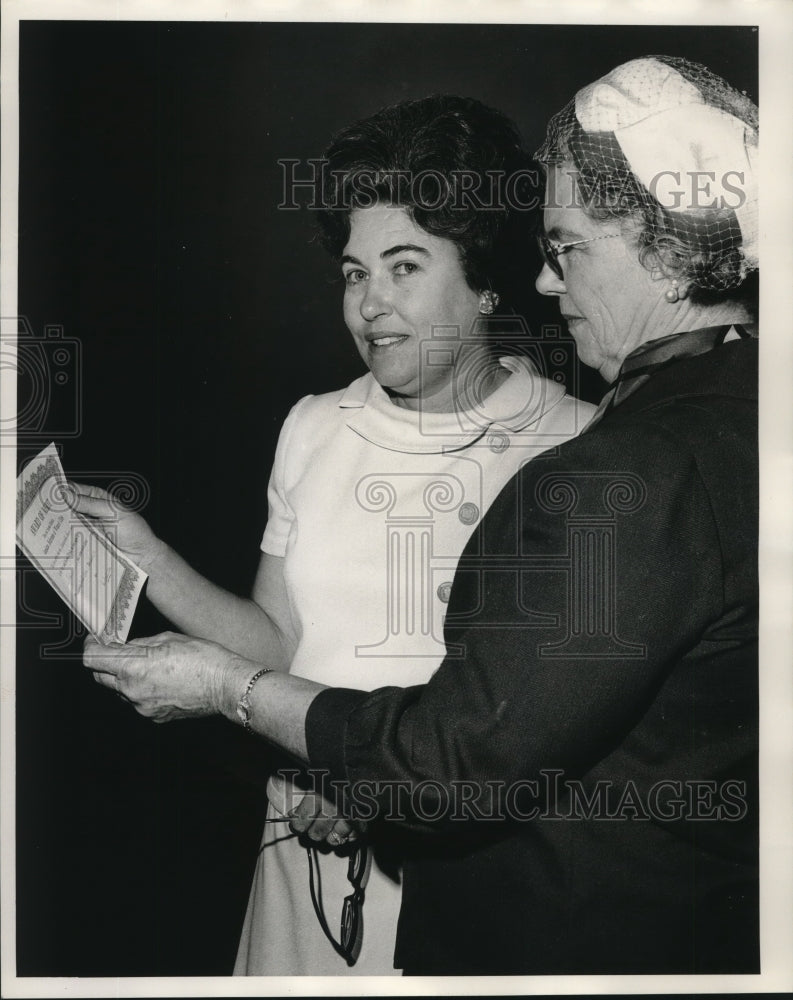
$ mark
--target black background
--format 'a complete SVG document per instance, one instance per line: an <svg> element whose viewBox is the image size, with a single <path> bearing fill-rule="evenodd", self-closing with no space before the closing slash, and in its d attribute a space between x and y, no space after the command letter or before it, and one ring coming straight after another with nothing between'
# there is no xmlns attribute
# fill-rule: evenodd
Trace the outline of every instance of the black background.
<svg viewBox="0 0 793 1000"><path fill-rule="evenodd" d="M627 59L657 52L697 59L757 99L757 35L752 29L498 25L190 24L22 22L20 33L20 176L19 307L35 337L20 353L20 466L53 438L70 477L105 484L128 482L154 528L209 578L239 593L250 591L266 514L266 484L278 430L290 406L303 394L340 388L363 371L341 317L341 289L335 268L313 241L311 212L281 210L281 159L318 157L333 131L389 102L449 91L478 98L512 116L533 149L543 138L545 121L582 86ZM239 731L218 719L153 726L93 682L80 663L81 634L47 586L21 558L17 696L17 951L20 976L226 975L231 971L257 848L270 754ZM552 304L539 299L528 272L522 308L533 331L556 319ZM149 634L167 625L143 600L132 634ZM583 394L598 396L598 379L583 375ZM48 323L63 331L43 339Z"/></svg>

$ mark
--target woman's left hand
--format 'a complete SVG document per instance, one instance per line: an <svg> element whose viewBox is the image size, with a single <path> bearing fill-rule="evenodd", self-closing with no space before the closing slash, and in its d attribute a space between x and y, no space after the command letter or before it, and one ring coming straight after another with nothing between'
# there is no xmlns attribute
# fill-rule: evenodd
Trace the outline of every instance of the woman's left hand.
<svg viewBox="0 0 793 1000"><path fill-rule="evenodd" d="M240 658L216 643L166 631L160 635L132 640L125 645L101 645L89 636L84 645L84 663L92 672L96 681L130 702L139 713L155 722L161 723L179 719L211 715L222 712L224 687L229 671L242 666Z"/></svg>
<svg viewBox="0 0 793 1000"><path fill-rule="evenodd" d="M289 814L292 818L290 828L297 833L304 833L312 841L325 842L333 848L339 848L358 839L359 833L365 832L366 826L365 822L339 817L337 807L317 792L307 792L298 804Z"/></svg>

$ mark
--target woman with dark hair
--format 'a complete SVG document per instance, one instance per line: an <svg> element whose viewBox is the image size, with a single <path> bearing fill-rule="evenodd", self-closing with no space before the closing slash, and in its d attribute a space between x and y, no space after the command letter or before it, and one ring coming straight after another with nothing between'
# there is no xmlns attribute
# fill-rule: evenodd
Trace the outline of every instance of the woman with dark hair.
<svg viewBox="0 0 793 1000"><path fill-rule="evenodd" d="M496 308L516 266L511 203L526 203L528 172L519 137L507 118L472 99L436 96L392 106L337 134L326 155L320 217L322 241L340 264L344 282L344 318L369 372L342 391L302 398L292 409L281 432L268 493L269 515L252 600L242 601L209 584L153 535L139 516L122 513L115 530L118 543L149 573L148 596L181 630L231 649L237 655L317 682L363 689L424 684L444 657L443 620L458 556L491 502L521 465L580 431L594 408L567 395L562 385L540 376L525 356L501 356L493 351ZM238 974L387 974L391 972L400 899L400 854L380 824L366 840L309 786L297 773L270 779L270 806L237 961ZM113 514L111 502L97 491L78 486L77 510L102 517ZM309 848L279 822L292 816L294 828L308 828ZM253 697L262 669L245 697ZM363 921L357 918L364 892Z"/></svg>

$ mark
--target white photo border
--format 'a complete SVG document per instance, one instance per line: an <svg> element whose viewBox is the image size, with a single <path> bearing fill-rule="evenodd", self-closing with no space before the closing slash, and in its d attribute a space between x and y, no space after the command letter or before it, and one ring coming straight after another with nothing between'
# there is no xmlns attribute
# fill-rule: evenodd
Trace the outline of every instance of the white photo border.
<svg viewBox="0 0 793 1000"><path fill-rule="evenodd" d="M761 974L756 976L654 976L382 978L359 977L280 979L217 977L85 979L16 977L15 955L14 671L15 655L14 628L0 627L2 768L0 836L2 843L2 995L6 997L350 995L459 995L769 993L793 990L793 794L793 685L790 668L793 658L793 427L793 343L789 329L793 306L793 216L790 187L793 147L790 108L793 87L793 6L786 0L666 0L662 3L627 3L620 0L547 0L439 0L434 6L407 0L396 7L380 0L336 2L305 0L117 0L2 0L2 116L0 316L17 315L18 74L19 20L449 22L629 25L759 25L759 99L764 140L761 144L761 310L764 318L761 346L761 519L760 542L761 590ZM16 450L4 442L1 448L0 623L13 623L15 549L13 520ZM2 370L1 417L6 421L15 414L16 388L12 372Z"/></svg>

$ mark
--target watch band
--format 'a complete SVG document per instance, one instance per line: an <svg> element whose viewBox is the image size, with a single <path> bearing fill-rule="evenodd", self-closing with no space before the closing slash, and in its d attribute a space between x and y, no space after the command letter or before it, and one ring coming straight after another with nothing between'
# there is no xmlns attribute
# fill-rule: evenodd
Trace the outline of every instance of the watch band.
<svg viewBox="0 0 793 1000"><path fill-rule="evenodd" d="M254 733L250 723L251 717L251 710L250 695L255 684L262 676L268 673L273 672L273 668L263 668L254 674L249 680L244 693L238 703L236 708L236 712L242 723L244 729L248 732L253 735Z"/></svg>

